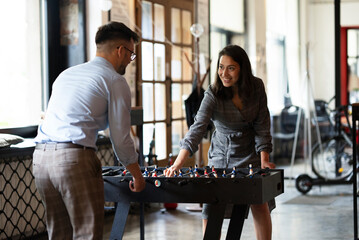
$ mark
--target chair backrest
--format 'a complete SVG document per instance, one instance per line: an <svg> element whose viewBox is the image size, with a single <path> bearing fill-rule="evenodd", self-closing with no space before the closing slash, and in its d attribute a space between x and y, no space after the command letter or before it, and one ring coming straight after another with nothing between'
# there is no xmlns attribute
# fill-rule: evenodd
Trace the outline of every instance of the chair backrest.
<svg viewBox="0 0 359 240"><path fill-rule="evenodd" d="M319 122L328 121L329 121L329 114L326 109L327 109L327 102L322 100L316 100L314 101L316 114Z"/></svg>
<svg viewBox="0 0 359 240"><path fill-rule="evenodd" d="M296 128L297 123L297 119L300 107L292 105L290 106L286 106L286 107L282 109L280 117L281 131L284 133L294 133Z"/></svg>

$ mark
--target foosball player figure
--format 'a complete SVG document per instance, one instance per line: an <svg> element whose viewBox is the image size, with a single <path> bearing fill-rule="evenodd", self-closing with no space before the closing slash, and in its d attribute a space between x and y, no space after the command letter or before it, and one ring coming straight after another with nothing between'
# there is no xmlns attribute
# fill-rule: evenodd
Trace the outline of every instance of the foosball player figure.
<svg viewBox="0 0 359 240"><path fill-rule="evenodd" d="M216 171L213 165L212 166L212 173L215 178L219 177L218 176Z"/></svg>
<svg viewBox="0 0 359 240"><path fill-rule="evenodd" d="M149 173L147 167L145 167L145 169L143 173L144 178L145 177L148 177L149 175Z"/></svg>
<svg viewBox="0 0 359 240"><path fill-rule="evenodd" d="M235 178L236 172L236 170L234 166L231 174L231 178Z"/></svg>
<svg viewBox="0 0 359 240"><path fill-rule="evenodd" d="M195 177L200 177L199 173L197 172L199 171L195 171Z"/></svg>
<svg viewBox="0 0 359 240"><path fill-rule="evenodd" d="M177 171L174 171L174 177L177 177L178 176Z"/></svg>
<svg viewBox="0 0 359 240"><path fill-rule="evenodd" d="M192 168L190 165L189 170L189 174L192 179L194 177L194 173Z"/></svg>
<svg viewBox="0 0 359 240"><path fill-rule="evenodd" d="M198 166L199 165L195 164L195 168L194 171L195 173L198 172Z"/></svg>
<svg viewBox="0 0 359 240"><path fill-rule="evenodd" d="M171 166L173 163L173 155L171 152L169 155L168 166Z"/></svg>
<svg viewBox="0 0 359 240"><path fill-rule="evenodd" d="M251 179L253 176L253 171L252 164L249 164L249 175Z"/></svg>
<svg viewBox="0 0 359 240"><path fill-rule="evenodd" d="M153 174L152 172L152 177L157 177L157 169L154 169Z"/></svg>
<svg viewBox="0 0 359 240"><path fill-rule="evenodd" d="M127 172L127 169L125 168L122 173L122 176L125 176Z"/></svg>
<svg viewBox="0 0 359 240"><path fill-rule="evenodd" d="M223 170L222 175L223 178L226 178L226 172L227 171Z"/></svg>
<svg viewBox="0 0 359 240"><path fill-rule="evenodd" d="M183 177L183 174L181 169L179 169L179 177Z"/></svg>
<svg viewBox="0 0 359 240"><path fill-rule="evenodd" d="M206 167L204 170L204 175L207 179L209 177Z"/></svg>

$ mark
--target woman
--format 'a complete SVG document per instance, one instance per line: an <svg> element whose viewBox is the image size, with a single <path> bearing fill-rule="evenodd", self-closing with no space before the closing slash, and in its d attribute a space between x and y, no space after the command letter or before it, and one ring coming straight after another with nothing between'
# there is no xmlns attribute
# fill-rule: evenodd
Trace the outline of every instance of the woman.
<svg viewBox="0 0 359 240"><path fill-rule="evenodd" d="M264 86L262 80L253 76L249 59L246 53L241 47L235 45L231 45L226 47L220 52L217 67L218 71L214 84L210 85L207 91L195 118L195 123L190 127L189 131L181 142L181 149L177 158L173 165L165 171L165 176L173 176L174 172L182 167L188 157L198 150L198 145L206 132L207 126L212 120L216 130L212 134L211 145L208 154L208 165L217 168L247 168L251 163L253 167L270 168L275 168L275 164L269 161L269 154L272 150L270 130L270 118L267 106L267 99ZM251 211L253 216L257 239L271 239L271 233L272 229L271 222L270 211L267 203L261 204L251 205ZM203 208L203 232L205 232L210 205L205 204Z"/></svg>

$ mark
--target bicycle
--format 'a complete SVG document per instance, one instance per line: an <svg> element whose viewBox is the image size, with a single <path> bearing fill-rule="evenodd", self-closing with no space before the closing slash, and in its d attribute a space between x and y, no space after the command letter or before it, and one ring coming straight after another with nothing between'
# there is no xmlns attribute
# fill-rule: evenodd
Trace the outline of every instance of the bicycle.
<svg viewBox="0 0 359 240"><path fill-rule="evenodd" d="M346 105L340 106L334 109L329 108L330 103L333 99L333 98L328 102L322 102L322 106L316 106L316 113L318 114L318 108L321 108L322 117L326 118L330 131L322 135L321 138L322 142L320 141L315 144L311 152L312 156L311 167L313 172L319 179L314 179L305 174L300 175L296 180L296 188L304 194L310 191L313 185L345 184L350 183L353 175L353 153L352 128L349 117L349 111L352 105Z"/></svg>

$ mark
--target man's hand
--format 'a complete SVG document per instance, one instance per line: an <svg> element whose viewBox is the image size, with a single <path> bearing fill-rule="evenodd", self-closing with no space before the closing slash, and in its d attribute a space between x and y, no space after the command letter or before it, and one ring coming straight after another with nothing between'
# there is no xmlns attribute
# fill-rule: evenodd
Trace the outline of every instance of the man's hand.
<svg viewBox="0 0 359 240"><path fill-rule="evenodd" d="M138 192L142 191L145 187L146 183L142 174L141 170L138 164L137 163L133 163L133 164L128 165L125 167L129 170L133 177L133 178L134 179L129 182L129 186L130 190L134 192Z"/></svg>
<svg viewBox="0 0 359 240"><path fill-rule="evenodd" d="M133 181L132 179L129 183L129 186L130 190L134 192L138 192L142 191L145 187L146 183L143 177L144 176L142 176L135 178L133 176Z"/></svg>

